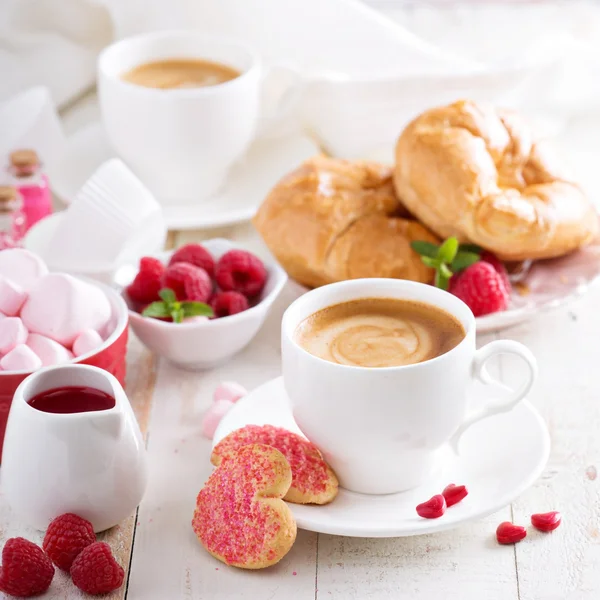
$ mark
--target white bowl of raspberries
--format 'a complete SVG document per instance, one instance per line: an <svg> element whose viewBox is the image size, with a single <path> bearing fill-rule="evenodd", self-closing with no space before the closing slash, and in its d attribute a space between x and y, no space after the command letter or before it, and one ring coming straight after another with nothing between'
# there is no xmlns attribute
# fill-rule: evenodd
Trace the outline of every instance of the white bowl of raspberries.
<svg viewBox="0 0 600 600"><path fill-rule="evenodd" d="M195 370L209 369L222 364L245 347L259 331L272 305L287 281L287 274L274 262L264 262L253 254L226 239L212 239L199 244L187 244L176 250L142 258L135 278L123 289L123 296L130 309L130 324L138 338L151 350L180 367Z"/></svg>

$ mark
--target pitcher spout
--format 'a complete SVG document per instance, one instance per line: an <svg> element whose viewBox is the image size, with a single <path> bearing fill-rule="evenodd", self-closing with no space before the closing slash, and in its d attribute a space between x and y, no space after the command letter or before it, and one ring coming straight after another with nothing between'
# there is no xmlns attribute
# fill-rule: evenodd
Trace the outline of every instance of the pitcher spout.
<svg viewBox="0 0 600 600"><path fill-rule="evenodd" d="M117 440L121 437L125 418L123 411L116 407L107 411L97 412L90 416L93 429L109 439Z"/></svg>

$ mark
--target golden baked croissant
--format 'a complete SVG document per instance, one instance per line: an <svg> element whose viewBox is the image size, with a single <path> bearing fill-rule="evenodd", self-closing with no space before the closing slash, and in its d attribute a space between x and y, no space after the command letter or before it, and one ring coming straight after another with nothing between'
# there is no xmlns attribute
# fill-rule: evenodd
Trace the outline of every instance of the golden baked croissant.
<svg viewBox="0 0 600 600"><path fill-rule="evenodd" d="M412 240L424 240L436 243L438 239L416 221L400 218L405 212L398 201L393 189L391 168L372 162L351 162L319 156L307 161L280 181L269 194L252 221L275 257L292 278L310 288L342 280L366 277L390 277L430 283L434 272L424 265L410 246Z"/></svg>
<svg viewBox="0 0 600 600"><path fill-rule="evenodd" d="M460 101L451 105L426 111L407 126L397 142L394 184L399 197L412 214L443 239L454 234L461 241L469 241L493 252L505 260L517 260L547 258L563 255L588 243L595 237L598 229L598 218L592 205L580 188L562 176L541 142L535 139L529 127L515 114L466 101Z"/></svg>

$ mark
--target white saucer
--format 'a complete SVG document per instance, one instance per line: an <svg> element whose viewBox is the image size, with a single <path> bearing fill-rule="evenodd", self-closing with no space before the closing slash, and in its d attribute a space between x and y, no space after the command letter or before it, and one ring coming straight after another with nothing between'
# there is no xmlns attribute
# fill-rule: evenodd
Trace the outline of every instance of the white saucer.
<svg viewBox="0 0 600 600"><path fill-rule="evenodd" d="M402 537L436 532L453 528L496 512L517 497L537 479L546 464L550 449L550 439L545 423L529 402L525 401L509 413L492 417L477 424L467 431L461 441L461 455L457 458L450 449L444 452L438 472L431 481L414 490L398 494L377 496L363 495L341 489L334 502L325 506L315 506L290 504L299 528L329 534L358 537ZM283 379L279 376L254 390L236 404L234 408L223 418L214 436L214 445L232 431L248 424L273 424L301 433L292 417L283 383ZM434 520L422 519L415 513L415 506L441 491L449 483L468 485L469 495L461 503L449 508L444 516ZM474 399L481 399L481 388L474 388Z"/></svg>
<svg viewBox="0 0 600 600"><path fill-rule="evenodd" d="M257 140L251 147L243 161L233 168L230 177L223 190L210 199L195 204L169 205L162 203L165 220L168 228L182 230L226 226L251 219L269 191L282 176L296 167L303 161L320 152L318 146L308 137L299 132L281 137ZM52 190L68 205L83 184L103 162L115 156L101 124L95 123L78 131L67 140L66 150L61 159L57 160L49 174Z"/></svg>

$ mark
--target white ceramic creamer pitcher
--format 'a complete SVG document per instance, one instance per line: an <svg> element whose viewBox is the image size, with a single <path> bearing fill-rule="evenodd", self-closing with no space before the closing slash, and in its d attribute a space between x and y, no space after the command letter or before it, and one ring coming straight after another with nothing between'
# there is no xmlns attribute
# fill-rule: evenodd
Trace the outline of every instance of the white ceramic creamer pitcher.
<svg viewBox="0 0 600 600"><path fill-rule="evenodd" d="M146 452L140 430L125 392L115 377L96 367L81 365L69 365L40 370L24 380L15 393L7 423L0 474L2 491L16 515L29 525L41 530L45 530L52 519L64 513L74 513L89 520L97 532L105 530L119 523L133 512L143 497L147 480ZM34 408L29 402L43 392L68 387L81 387L99 390L114 398L114 407L100 410L59 414Z"/></svg>

